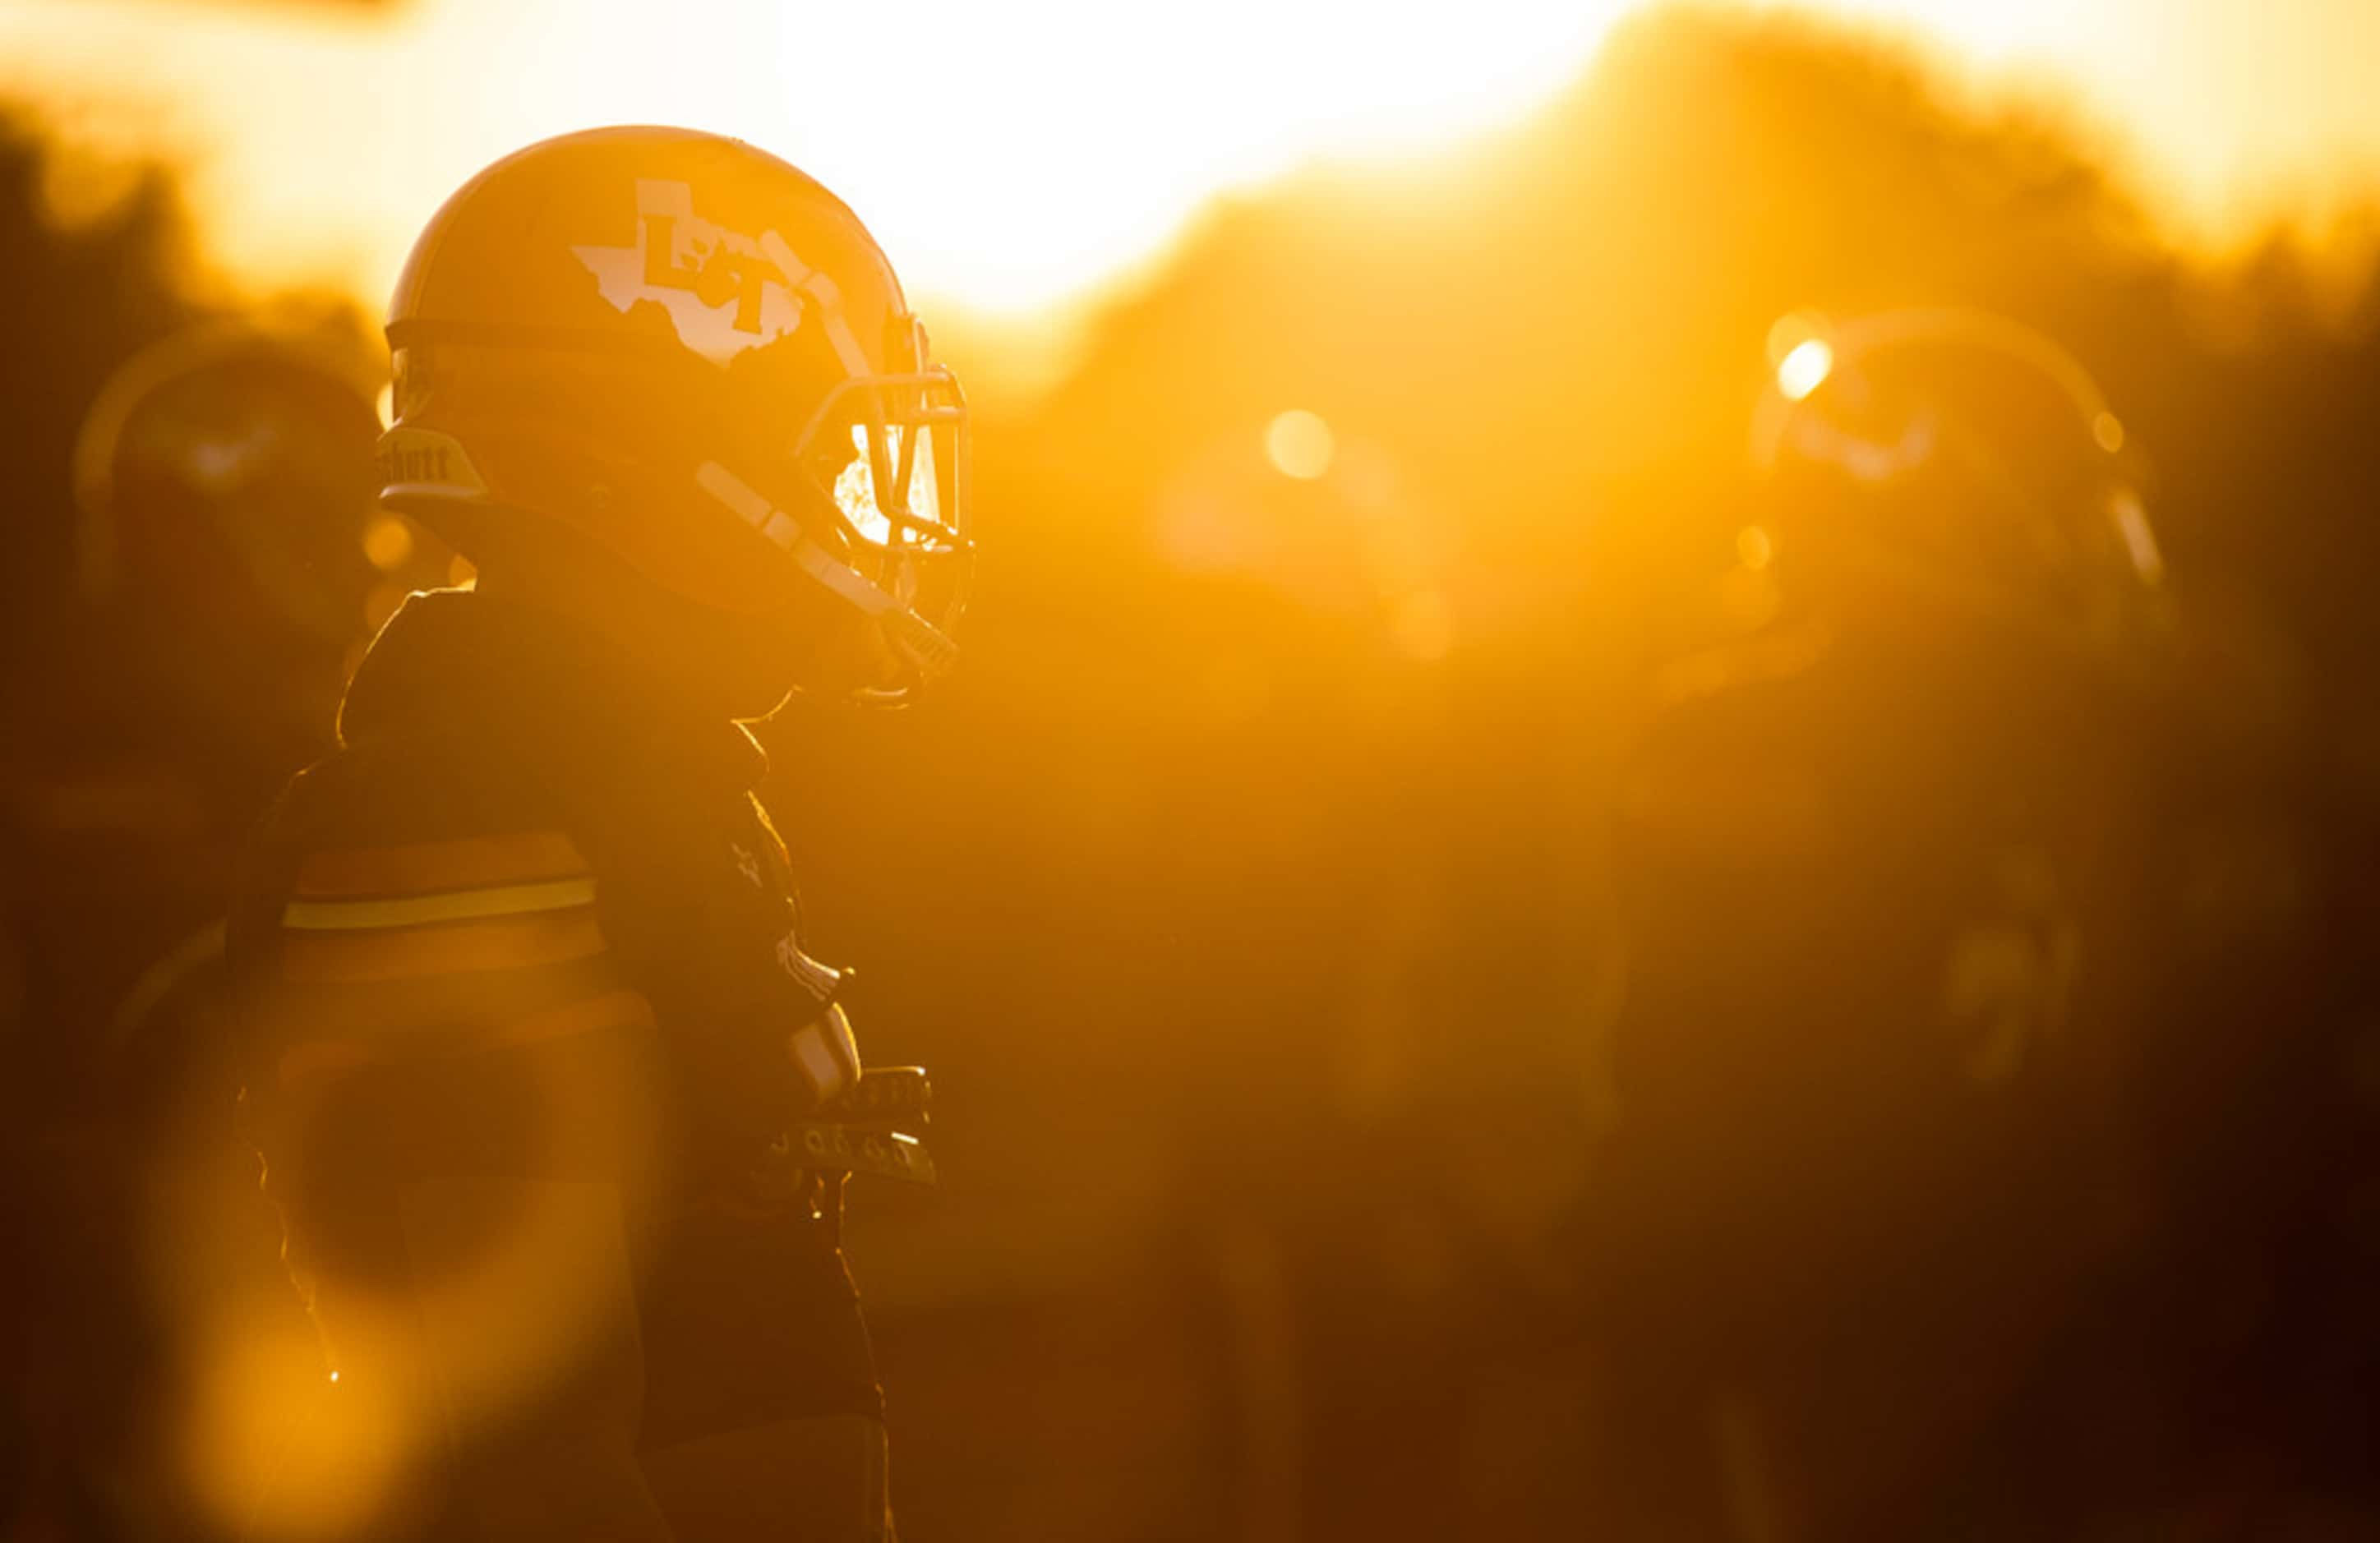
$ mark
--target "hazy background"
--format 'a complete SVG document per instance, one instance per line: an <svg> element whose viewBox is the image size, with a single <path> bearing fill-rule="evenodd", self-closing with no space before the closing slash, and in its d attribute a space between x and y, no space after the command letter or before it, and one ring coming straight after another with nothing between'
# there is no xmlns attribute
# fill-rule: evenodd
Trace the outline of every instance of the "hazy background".
<svg viewBox="0 0 2380 1543"><path fill-rule="evenodd" d="M1077 300L1162 252L1219 192L1251 188L1318 156L1393 164L1538 113L1574 82L1619 23L1647 7L1617 0L1483 0L1466 6L1241 0L1157 9L1075 0L848 6L757 0L694 0L663 12L607 0L12 0L0 6L0 88L38 105L65 145L100 156L158 154L188 175L209 253L240 283L332 282L382 295L413 234L450 189L493 157L535 139L599 122L675 122L753 139L831 182L872 223L923 297L1014 315ZM1831 0L1792 9L1925 51L1961 105L2009 92L2072 115L2088 145L2146 192L2159 230L2236 246L2270 220L2355 201L2380 150L2380 115L2364 68L2380 43L2380 17L2359 4L2222 0Z"/></svg>
<svg viewBox="0 0 2380 1543"><path fill-rule="evenodd" d="M124 1044L106 1028L139 972L207 917L241 830L328 720L325 689L267 685L169 604L96 606L72 589L67 445L98 385L131 350L198 317L255 309L370 350L373 311L416 227L465 176L530 139L601 121L674 121L747 136L842 189L880 235L978 402L983 575L963 674L927 711L868 722L796 708L770 727L773 802L807 881L820 956L857 965L870 1058L934 1067L944 1187L930 1198L857 1191L850 1236L889 1385L904 1536L918 1539L1486 1537L2364 1537L2380 1525L2369 1470L2380 1050L2368 906L2380 637L2374 186L2380 10L2356 3L1848 4L1837 7L1281 5L279 4L21 0L0 6L0 366L15 545L6 602L13 1207L34 1239L26 1291L72 1330L17 1334L16 1537L212 1536L224 1524L204 1299L257 1236L202 1051ZM1925 304L1998 310L2060 339L2100 380L2145 454L2192 682L2175 723L2108 726L2088 960L2107 962L2077 1125L2124 1134L2109 1170L2060 1165L1973 1231L1991 1265L1935 1259L1883 1310L1847 1267L1812 1317L1909 1326L1888 1367L1749 1373L1702 1364L1703 1329L1764 1294L1756 1271L1670 1281L1682 1318L1645 1330L1581 1282L1635 1244L1596 1209L1608 1099L1589 1029L1615 993L1605 839L1630 666L1701 548L1743 524L1745 433L1776 317ZM1617 1496L1666 1462L1715 1498L1694 1525Z"/></svg>

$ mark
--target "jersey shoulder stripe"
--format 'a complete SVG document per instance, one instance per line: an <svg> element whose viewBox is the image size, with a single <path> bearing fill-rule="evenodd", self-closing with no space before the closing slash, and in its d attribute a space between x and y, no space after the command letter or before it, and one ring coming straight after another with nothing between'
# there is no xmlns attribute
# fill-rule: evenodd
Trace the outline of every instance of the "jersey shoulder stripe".
<svg viewBox="0 0 2380 1543"><path fill-rule="evenodd" d="M456 890L379 899L292 900L283 909L283 927L297 930L322 931L394 928L571 909L593 905L596 882L591 877L557 880L537 883Z"/></svg>
<svg viewBox="0 0 2380 1543"><path fill-rule="evenodd" d="M283 976L293 981L363 984L541 966L590 958L607 951L595 909L598 881L574 840L565 832L550 830L469 836L405 844L321 849L305 856L281 913Z"/></svg>
<svg viewBox="0 0 2380 1543"><path fill-rule="evenodd" d="M529 886L591 877L592 869L568 832L552 830L471 836L405 844L320 849L308 854L299 864L290 892L295 899L355 901L419 896L460 891Z"/></svg>

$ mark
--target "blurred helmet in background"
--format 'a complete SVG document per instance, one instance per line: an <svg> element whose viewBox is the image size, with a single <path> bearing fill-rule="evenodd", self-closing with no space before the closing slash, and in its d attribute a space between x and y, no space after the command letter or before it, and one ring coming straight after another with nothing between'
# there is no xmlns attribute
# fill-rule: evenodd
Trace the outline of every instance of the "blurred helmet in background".
<svg viewBox="0 0 2380 1543"><path fill-rule="evenodd" d="M2067 352L2039 334L2001 318L1963 310L1900 310L1833 325L1807 313L1780 321L1770 340L1774 371L1755 416L1752 448L1758 523L1745 538L1745 561L1771 565L1789 609L1806 600L1840 619L1864 618L1963 642L2044 650L2105 674L2134 679L2163 650L2170 626L2163 560L2141 491L2145 467L2096 383Z"/></svg>
<svg viewBox="0 0 2380 1543"><path fill-rule="evenodd" d="M1754 413L1749 478L1729 517L1690 533L1682 586L1654 605L1624 809L1659 822L1712 857L1926 847L1980 838L1994 819L2032 825L2077 798L2082 760L2107 762L2089 777L2118 776L2133 714L2164 698L2175 654L2165 565L2141 492L2145 465L2096 384L2070 356L2037 333L1994 316L1949 310L1892 311L1837 324L1803 312L1780 321L1769 339L1773 371ZM1908 826L1884 840L1888 817Z"/></svg>
<svg viewBox="0 0 2380 1543"><path fill-rule="evenodd" d="M1908 996L1897 1016L1960 1026L1936 1042L1969 1079L2001 1082L2070 1012L2083 931L2106 932L2118 905L2082 914L2131 882L2131 841L2174 659L2164 561L2144 507L2141 456L2097 386L2070 355L2029 328L1970 311L1907 310L1835 324L1804 313L1782 321L1769 341L1773 371L1755 410L1745 499L1710 536L1725 549L1654 622L1642 699L1617 783L1618 840L1629 923L1639 938L1669 937L1676 974L1694 975L1715 951L1826 964L1790 990L1819 1001L1843 980L1897 976Z"/></svg>
<svg viewBox="0 0 2380 1543"><path fill-rule="evenodd" d="M408 589L443 580L452 558L420 532L377 510L371 449L381 427L374 403L377 359L327 339L281 334L244 324L221 322L181 333L133 357L111 378L88 413L75 449L79 582L87 601L129 613L133 623L203 643L220 659L235 638L289 653L327 654L334 662L370 635ZM267 683L249 678L241 689L268 689Z"/></svg>
<svg viewBox="0 0 2380 1543"><path fill-rule="evenodd" d="M965 406L953 375L934 362L889 261L850 209L803 172L737 140L668 128L616 128L567 135L527 148L482 171L447 201L420 236L389 307L395 410L379 454L382 500L431 526L483 566L574 540L604 551L659 589L769 635L817 669L794 684L822 694L895 703L949 668L969 568Z"/></svg>

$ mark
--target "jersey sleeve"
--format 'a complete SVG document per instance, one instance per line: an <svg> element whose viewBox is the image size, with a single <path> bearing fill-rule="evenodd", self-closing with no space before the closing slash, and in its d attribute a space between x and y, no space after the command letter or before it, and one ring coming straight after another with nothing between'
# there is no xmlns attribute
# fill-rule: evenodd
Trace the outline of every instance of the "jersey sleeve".
<svg viewBox="0 0 2380 1543"><path fill-rule="evenodd" d="M650 1030L654 1010L605 928L599 901L607 880L567 824L516 809L486 818L408 821L360 799L328 796L301 778L269 823L232 912L226 954L246 998L248 1082L259 1096L296 1092L370 1068L443 1063L492 1052L555 1045L604 1032Z"/></svg>

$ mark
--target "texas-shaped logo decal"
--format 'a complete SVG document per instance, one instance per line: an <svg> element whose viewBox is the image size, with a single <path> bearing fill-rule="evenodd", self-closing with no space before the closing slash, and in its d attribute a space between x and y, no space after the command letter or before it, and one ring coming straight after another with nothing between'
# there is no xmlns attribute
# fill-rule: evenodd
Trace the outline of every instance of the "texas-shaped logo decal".
<svg viewBox="0 0 2380 1543"><path fill-rule="evenodd" d="M681 181L638 180L638 239L632 247L573 246L572 251L595 277L603 298L625 314L643 300L657 303L668 312L681 343L722 365L746 349L775 341L797 329L801 309L786 274L763 250L761 240L718 225L694 213L690 186Z"/></svg>

